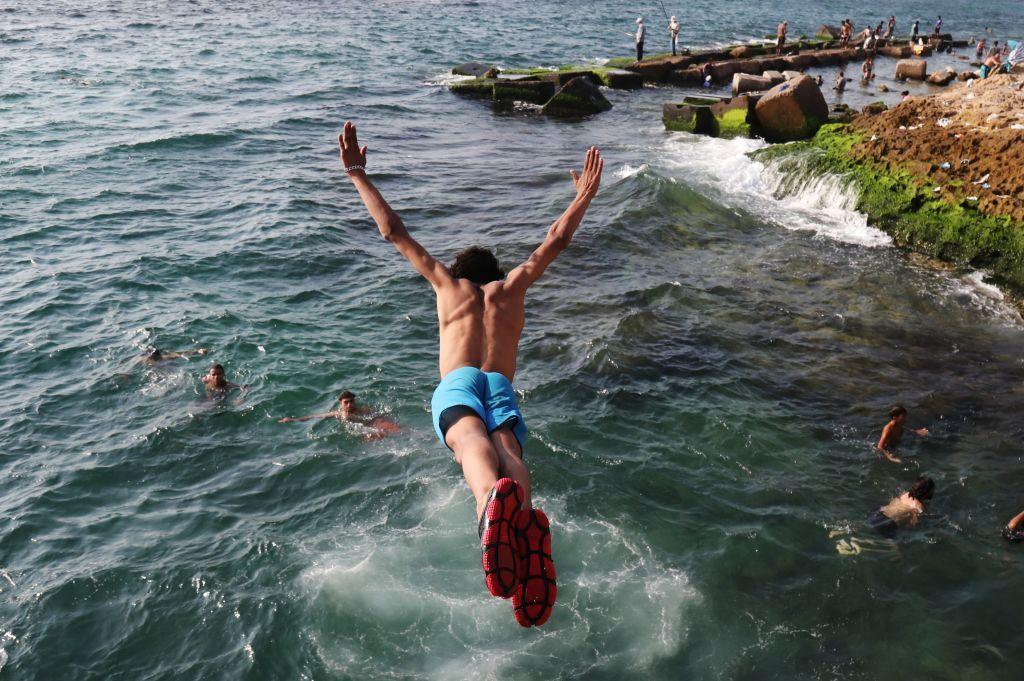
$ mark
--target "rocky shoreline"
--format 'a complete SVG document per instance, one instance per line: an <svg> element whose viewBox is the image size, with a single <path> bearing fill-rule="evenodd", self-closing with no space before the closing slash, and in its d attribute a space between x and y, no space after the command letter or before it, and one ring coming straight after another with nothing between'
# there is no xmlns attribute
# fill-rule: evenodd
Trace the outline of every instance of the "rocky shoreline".
<svg viewBox="0 0 1024 681"><path fill-rule="evenodd" d="M850 123L825 125L808 141L772 146L753 154L760 161L780 164L784 172L833 173L849 179L858 191L857 209L867 215L869 222L890 234L898 245L962 267L989 271L994 281L1018 297L1024 294L1024 74L1003 74L959 84L934 95L911 98L888 110L858 114Z"/></svg>

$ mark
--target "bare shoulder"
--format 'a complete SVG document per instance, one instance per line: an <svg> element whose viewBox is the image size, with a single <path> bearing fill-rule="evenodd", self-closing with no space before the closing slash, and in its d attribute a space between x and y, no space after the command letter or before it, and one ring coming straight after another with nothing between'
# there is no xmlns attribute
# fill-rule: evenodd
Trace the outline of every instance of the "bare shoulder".
<svg viewBox="0 0 1024 681"><path fill-rule="evenodd" d="M504 279L499 281L491 282L482 287L485 297L503 302L520 301L525 298L525 291L509 283L508 279Z"/></svg>

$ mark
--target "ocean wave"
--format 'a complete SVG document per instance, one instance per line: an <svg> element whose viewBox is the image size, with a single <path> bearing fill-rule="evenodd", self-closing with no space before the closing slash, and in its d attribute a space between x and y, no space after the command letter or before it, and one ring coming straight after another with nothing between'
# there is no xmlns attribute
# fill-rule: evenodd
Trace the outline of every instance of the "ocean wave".
<svg viewBox="0 0 1024 681"><path fill-rule="evenodd" d="M244 131L237 130L226 132L192 132L184 133L135 142L119 144L105 149L106 153L134 152L162 150L197 150L210 149L243 139Z"/></svg>
<svg viewBox="0 0 1024 681"><path fill-rule="evenodd" d="M754 213L784 228L796 231L808 231L838 241L869 247L889 246L893 241L887 234L867 224L867 217L855 210L857 195L855 189L839 175L813 175L799 159L764 164L751 159L747 154L765 146L762 140L739 138L726 140L679 133L674 135L666 142L665 161L690 184L712 190L722 202L731 207Z"/></svg>

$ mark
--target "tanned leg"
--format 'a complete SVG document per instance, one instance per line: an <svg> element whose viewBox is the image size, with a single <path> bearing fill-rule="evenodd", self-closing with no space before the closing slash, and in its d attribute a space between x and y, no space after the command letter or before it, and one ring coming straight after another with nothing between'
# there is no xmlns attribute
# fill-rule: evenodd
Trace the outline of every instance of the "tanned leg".
<svg viewBox="0 0 1024 681"><path fill-rule="evenodd" d="M449 428L445 437L446 444L453 450L456 462L461 465L467 483L476 501L476 518L479 519L484 509L488 495L499 477L499 457L491 440L488 436L485 425L478 417L467 415L462 417Z"/></svg>
<svg viewBox="0 0 1024 681"><path fill-rule="evenodd" d="M512 431L511 427L504 426L490 433L490 440L497 454L500 476L512 478L518 483L523 493L522 509L532 509L531 496L531 480L529 471L521 459L521 449L518 441Z"/></svg>

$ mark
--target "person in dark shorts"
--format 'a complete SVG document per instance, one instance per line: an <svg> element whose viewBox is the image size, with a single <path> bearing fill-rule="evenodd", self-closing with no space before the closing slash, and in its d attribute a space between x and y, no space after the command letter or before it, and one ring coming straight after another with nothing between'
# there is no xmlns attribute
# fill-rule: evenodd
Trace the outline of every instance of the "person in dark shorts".
<svg viewBox="0 0 1024 681"><path fill-rule="evenodd" d="M868 516L867 522L872 528L886 536L892 536L899 527L906 525L916 525L920 517L925 511L924 502L933 498L935 486L932 478L920 477L912 484L909 490L894 498L887 504L874 509Z"/></svg>
<svg viewBox="0 0 1024 681"><path fill-rule="evenodd" d="M784 21L777 26L777 41L775 54L778 56L781 55L785 44L788 27L788 21Z"/></svg>
<svg viewBox="0 0 1024 681"><path fill-rule="evenodd" d="M1015 543L1024 542L1024 512L1021 512L1007 523L1002 530L1002 535L1005 540L1011 543Z"/></svg>

